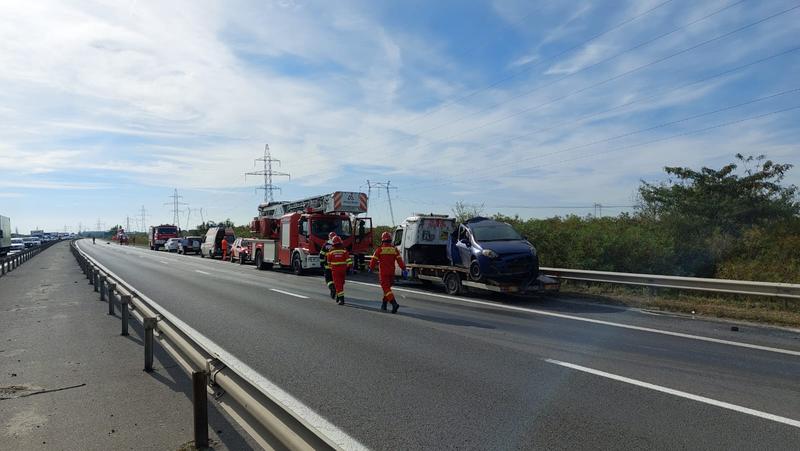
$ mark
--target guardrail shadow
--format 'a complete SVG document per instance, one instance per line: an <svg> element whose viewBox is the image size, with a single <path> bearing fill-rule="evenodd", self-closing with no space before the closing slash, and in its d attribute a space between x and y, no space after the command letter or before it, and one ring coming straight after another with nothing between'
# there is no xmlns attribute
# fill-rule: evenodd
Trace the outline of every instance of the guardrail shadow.
<svg viewBox="0 0 800 451"><path fill-rule="evenodd" d="M155 345L153 351L154 363L152 372L146 373L155 380L177 393L182 393L191 403L192 399L192 389L191 380L173 358L160 346ZM209 399L208 408L208 426L215 431L221 443L231 450L252 450L259 449L253 447L219 408L217 404ZM143 344L144 334L144 326L137 321L130 321L130 330L136 334L138 339L133 338L133 333L128 336L134 342ZM213 442L211 447L206 449L214 449Z"/></svg>

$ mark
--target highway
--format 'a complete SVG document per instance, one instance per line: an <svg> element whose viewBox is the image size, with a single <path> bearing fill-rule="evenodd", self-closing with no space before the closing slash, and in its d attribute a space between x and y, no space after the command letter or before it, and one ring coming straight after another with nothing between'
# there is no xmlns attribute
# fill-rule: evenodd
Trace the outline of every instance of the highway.
<svg viewBox="0 0 800 451"><path fill-rule="evenodd" d="M379 310L380 287L364 275L346 283L346 306L338 306L329 298L321 276L299 276L218 261L82 240L78 246L118 276L248 365L368 449L550 449L625 448L796 449L800 435L800 332L744 325L735 333L727 323L643 312L564 299L504 299L497 296L450 297L439 290L402 284L394 290L402 307L396 316Z"/></svg>

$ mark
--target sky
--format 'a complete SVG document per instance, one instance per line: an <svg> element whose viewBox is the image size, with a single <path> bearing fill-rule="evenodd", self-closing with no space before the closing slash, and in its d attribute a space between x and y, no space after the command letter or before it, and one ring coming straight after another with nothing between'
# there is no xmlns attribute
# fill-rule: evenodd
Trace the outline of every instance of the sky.
<svg viewBox="0 0 800 451"><path fill-rule="evenodd" d="M605 216L631 210L640 181L665 181L664 166L721 167L737 153L763 155L777 162L800 165L800 4L790 1L599 0L341 1L26 1L0 1L0 211L21 232L42 228L55 231L106 228L129 221L132 229L141 229L142 207L147 225L173 222L172 196L176 189L181 198L180 226L228 218L239 224L249 223L263 197L260 177L246 176L267 145L288 177L277 177L278 199L291 200L334 191L368 191L367 182L391 182L391 192L372 192L369 214L376 224L390 224L389 195L395 223L416 212L449 213L457 201L483 206L484 212L535 217L594 214L599 203ZM800 185L800 167L791 171L785 182Z"/></svg>

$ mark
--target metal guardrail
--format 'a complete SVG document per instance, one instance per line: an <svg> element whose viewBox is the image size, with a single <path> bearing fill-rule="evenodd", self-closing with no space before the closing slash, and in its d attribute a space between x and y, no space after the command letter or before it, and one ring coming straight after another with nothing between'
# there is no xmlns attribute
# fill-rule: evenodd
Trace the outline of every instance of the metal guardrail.
<svg viewBox="0 0 800 451"><path fill-rule="evenodd" d="M0 277L4 276L17 268L21 265L26 262L45 249L58 242L56 239L42 244L34 248L26 249L19 253L10 256L0 257Z"/></svg>
<svg viewBox="0 0 800 451"><path fill-rule="evenodd" d="M793 299L800 299L800 284L778 283L706 278L685 277L630 273L626 273L544 267L540 267L540 273L560 279L619 284L711 292L775 297Z"/></svg>
<svg viewBox="0 0 800 451"><path fill-rule="evenodd" d="M222 408L228 412L263 448L286 448L294 450L332 450L341 448L291 410L259 384L255 382L252 370L164 309L152 300L138 292L111 271L81 250L73 241L70 245L72 252L95 291L100 293L101 300L108 303L108 314L113 315L118 307L121 313L121 335L128 335L128 325L131 315L144 327L144 370L153 371L153 348L155 339L192 378L194 417L194 431L195 447L208 447L207 398L209 391Z"/></svg>

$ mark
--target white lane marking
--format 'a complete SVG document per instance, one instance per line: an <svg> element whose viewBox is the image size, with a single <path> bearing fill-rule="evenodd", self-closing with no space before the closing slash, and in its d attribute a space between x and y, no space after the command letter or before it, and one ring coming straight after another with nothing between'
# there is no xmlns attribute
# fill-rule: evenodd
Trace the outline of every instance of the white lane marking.
<svg viewBox="0 0 800 451"><path fill-rule="evenodd" d="M641 381L570 363L551 359L545 359L546 362L591 374L626 383L679 397L742 413L800 428L800 421L737 405L669 388L662 386Z"/></svg>
<svg viewBox="0 0 800 451"><path fill-rule="evenodd" d="M284 294L291 296L298 297L296 298L308 299L309 297L302 295L297 294L277 289L271 288L273 289L269 289L272 291Z"/></svg>
<svg viewBox="0 0 800 451"><path fill-rule="evenodd" d="M160 263L165 264L169 264L168 262L163 260L159 260Z"/></svg>
<svg viewBox="0 0 800 451"><path fill-rule="evenodd" d="M209 275L211 274L205 271L195 269L194 271L198 273L205 274L205 275Z"/></svg>
<svg viewBox="0 0 800 451"><path fill-rule="evenodd" d="M790 350L721 339L651 328L588 318L528 308L507 305L478 300L424 292L403 288L393 287L393 291L403 291L425 296L429 296L453 300L465 303L469 303L488 306L496 308L572 320L585 322L639 331L654 333L671 336L739 347L784 354L796 356L800 356L800 351ZM352 283L378 287L380 285L357 281L348 281L348 283Z"/></svg>
<svg viewBox="0 0 800 451"><path fill-rule="evenodd" d="M137 295L155 308L172 323L199 343L201 347L211 354L217 356L236 372L270 398L283 405L301 421L316 429L342 449L357 451L368 451L367 447L296 398L285 391L227 351L181 320L137 289ZM124 284L132 286L100 263L94 256L89 256L106 272ZM78 244L79 248L83 251L82 247Z"/></svg>

